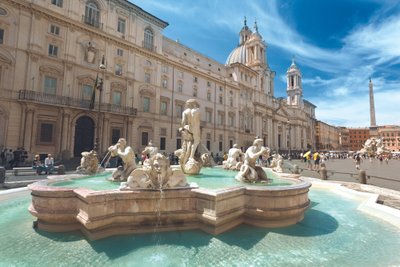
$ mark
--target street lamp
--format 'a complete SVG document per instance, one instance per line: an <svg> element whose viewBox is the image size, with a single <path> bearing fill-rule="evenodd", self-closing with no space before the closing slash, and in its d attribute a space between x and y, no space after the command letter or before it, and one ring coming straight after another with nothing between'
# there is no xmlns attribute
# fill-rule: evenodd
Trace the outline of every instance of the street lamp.
<svg viewBox="0 0 400 267"><path fill-rule="evenodd" d="M290 143L291 139L291 127L290 120L287 121L288 133L288 160L291 160L291 141Z"/></svg>
<svg viewBox="0 0 400 267"><path fill-rule="evenodd" d="M102 94L106 67L105 62L105 58L103 54L102 58L99 68L102 72L103 70L103 78L100 78L99 84L98 84L96 89L99 90L99 101L97 119L97 130L95 142L94 146L94 150L100 155L100 120L101 110Z"/></svg>

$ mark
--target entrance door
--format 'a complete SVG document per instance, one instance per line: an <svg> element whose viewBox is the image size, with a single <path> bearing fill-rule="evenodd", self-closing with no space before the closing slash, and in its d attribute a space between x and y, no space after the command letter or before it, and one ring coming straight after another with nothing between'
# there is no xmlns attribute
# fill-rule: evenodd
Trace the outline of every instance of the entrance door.
<svg viewBox="0 0 400 267"><path fill-rule="evenodd" d="M87 116L83 116L78 119L76 123L75 131L74 156L77 157L81 157L81 153L84 151L89 151L93 149L94 143L94 123L92 119Z"/></svg>

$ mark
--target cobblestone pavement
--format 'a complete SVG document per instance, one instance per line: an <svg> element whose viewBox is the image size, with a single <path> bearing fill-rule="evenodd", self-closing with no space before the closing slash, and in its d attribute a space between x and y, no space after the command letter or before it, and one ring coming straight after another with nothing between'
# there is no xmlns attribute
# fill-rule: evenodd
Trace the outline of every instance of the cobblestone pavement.
<svg viewBox="0 0 400 267"><path fill-rule="evenodd" d="M400 160L391 160L388 162L381 162L375 159L371 161L367 160L363 160L361 164L361 170L366 170L367 180L367 185L359 184L358 177L359 171L355 167L355 162L351 159L334 159L325 162L329 181L337 181L348 188L359 191L379 194L378 203L395 208L400 210ZM321 178L319 172L314 170L308 170L306 164L299 160L294 160L290 161L285 161L285 166L284 171L290 173L294 165L297 165L302 170L300 174L305 177Z"/></svg>
<svg viewBox="0 0 400 267"><path fill-rule="evenodd" d="M390 189L400 191L400 160L389 160L388 163L375 159L371 162L368 160L363 160L361 164L361 170L366 170L367 180L367 184ZM352 182L358 183L358 177L359 171L355 167L355 162L351 159L332 159L325 162L328 173L328 180ZM292 169L295 164L302 169L301 175L307 177L320 178L320 174L316 171L308 170L305 163L298 160L294 160L290 161L285 161L285 172L290 172L289 168ZM390 180L380 179L381 178L391 179ZM352 173L352 176L347 173Z"/></svg>

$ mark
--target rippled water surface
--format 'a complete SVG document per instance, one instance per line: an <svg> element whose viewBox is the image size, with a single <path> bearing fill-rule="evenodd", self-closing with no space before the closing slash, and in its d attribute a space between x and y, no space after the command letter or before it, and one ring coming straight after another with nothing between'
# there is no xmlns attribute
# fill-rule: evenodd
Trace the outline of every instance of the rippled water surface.
<svg viewBox="0 0 400 267"><path fill-rule="evenodd" d="M311 189L309 196L313 205L306 213L303 221L293 226L276 229L266 229L243 225L220 235L214 236L198 231L188 231L120 236L89 242L78 233L50 233L34 230L31 223L36 219L27 212L30 201L29 195L0 202L0 266L168 266L363 266L400 266L400 230L378 218L372 217L357 210L358 203L327 190Z"/></svg>

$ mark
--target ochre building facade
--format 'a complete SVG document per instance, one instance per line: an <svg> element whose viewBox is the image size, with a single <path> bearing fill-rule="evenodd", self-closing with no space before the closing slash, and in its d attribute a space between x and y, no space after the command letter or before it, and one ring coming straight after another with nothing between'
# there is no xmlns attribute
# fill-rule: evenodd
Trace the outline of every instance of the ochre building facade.
<svg viewBox="0 0 400 267"><path fill-rule="evenodd" d="M297 150L302 151L314 146L315 105L302 99L301 72L293 61L287 72L287 99L274 97L274 84L275 72L270 69L267 59L267 45L259 33L256 24L251 30L245 22L239 33L239 44L228 57L226 63L222 64L164 36L162 31L169 24L126 0L2 0L0 4L0 148L15 149L22 146L31 155L38 153L52 153L58 158L79 157L81 152L92 149L97 137L100 151L104 151L121 137L125 138L138 154L150 140L163 152L171 153L179 146L181 138L178 132L185 101L191 98L197 99L202 113L201 130L201 141L213 154L226 152L235 143L244 148L250 146L256 135L264 139L266 145L275 150Z"/></svg>

